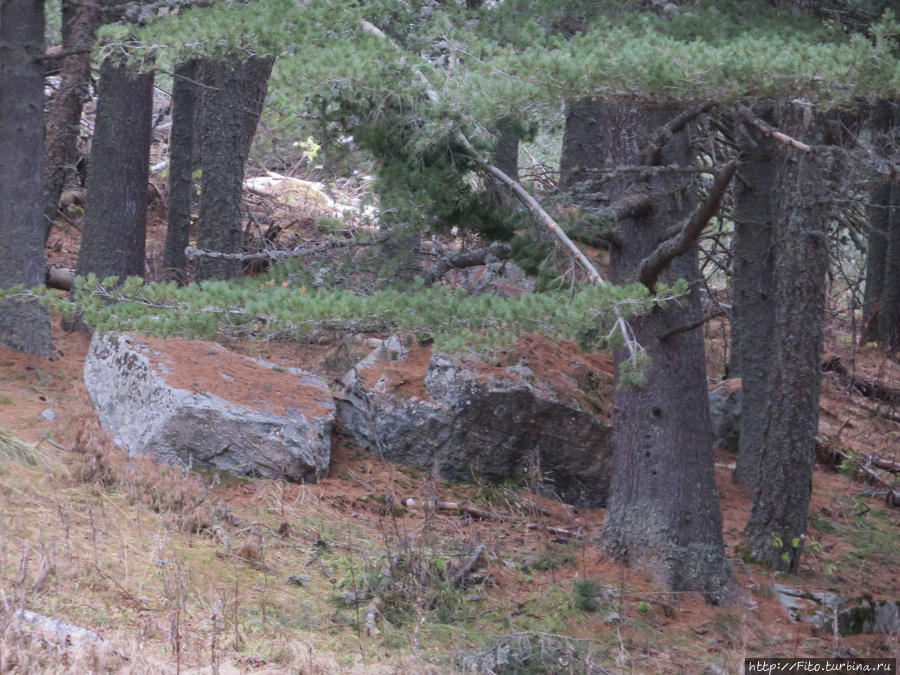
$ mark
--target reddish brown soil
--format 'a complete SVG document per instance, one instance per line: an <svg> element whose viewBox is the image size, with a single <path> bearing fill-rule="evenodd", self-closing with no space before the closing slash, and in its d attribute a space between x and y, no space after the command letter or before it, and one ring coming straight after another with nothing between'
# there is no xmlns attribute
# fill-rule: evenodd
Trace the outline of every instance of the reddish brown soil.
<svg viewBox="0 0 900 675"><path fill-rule="evenodd" d="M623 621L620 636L629 653L648 659L664 658L672 671L689 672L696 664L698 650L707 654L826 656L834 639L806 624L793 624L768 589L774 578L765 569L734 560L733 568L740 592L731 606L712 608L695 595L664 593L651 579L608 560L597 547L603 520L603 509L575 510L534 495L510 493L507 504L485 504L479 488L466 485L447 485L376 459L340 442L335 448L330 475L313 487L279 483L282 502L295 505L311 490L322 506L360 522L378 523L388 517L378 496L391 496L395 504L409 496L421 502L436 498L468 503L514 515L512 521L478 520L466 515L409 508L398 511L395 525L405 532L430 532L429 536L482 542L488 551L492 593L500 601L519 608L510 615L512 628L538 611L526 598L534 598L570 579L596 579L622 590L619 613L636 621ZM88 341L82 334L53 331L62 358L50 362L0 348L0 425L35 443L46 437L62 447L72 442L75 427L91 413L91 405L80 378ZM900 567L896 560L857 572L842 563L834 573L828 568L852 547L846 540L810 526L810 535L822 546L821 552L806 554L799 577L774 580L813 590L834 590L851 597L871 593L876 597L897 598ZM177 383L204 388L220 384L220 371L235 377L253 376L255 383L230 396L248 401L262 395L286 404L284 380L277 377L266 391L258 372L237 367L216 345L169 340L164 347L178 356ZM864 495L873 487L820 466L815 469L813 498L810 512L852 527L856 514L850 503L868 504L872 509L885 508ZM580 532L590 545L579 548L573 567L524 575L502 565L502 559L542 555L557 546L542 525ZM752 499L730 481L733 456L718 452L716 469L726 546L730 552L739 541ZM516 360L562 366L577 360L576 370L588 363L607 379L611 376L602 355L575 355L571 346L526 337L519 343L523 351L511 350L489 368ZM324 362L336 348L322 345L309 350L296 345L245 345L248 351L285 359L285 366ZM842 432L864 435L880 453L896 452L897 425L880 433L875 425L888 424L855 412L852 430L847 424ZM218 487L215 495L235 508L257 505L272 497L258 483ZM897 645L890 636L840 637L841 645L860 655L879 656ZM595 637L611 629L601 616L586 614L570 627L574 637ZM385 369L394 378L421 375L430 350L415 346L409 371L392 365ZM853 412L852 395L834 391L826 379L823 406ZM867 375L892 371L896 364L882 363L881 355L867 351L858 355ZM40 412L49 406L60 416L54 423L40 419ZM900 526L900 516L891 511L895 526Z"/></svg>
<svg viewBox="0 0 900 675"><path fill-rule="evenodd" d="M298 375L243 357L213 342L172 338L166 340L144 336L135 339L135 346L149 356L159 375L176 388L213 394L231 402L283 415L286 408L298 408L313 416L322 414L332 407L329 399L324 401L322 388L303 381ZM157 367L161 361L166 369Z"/></svg>

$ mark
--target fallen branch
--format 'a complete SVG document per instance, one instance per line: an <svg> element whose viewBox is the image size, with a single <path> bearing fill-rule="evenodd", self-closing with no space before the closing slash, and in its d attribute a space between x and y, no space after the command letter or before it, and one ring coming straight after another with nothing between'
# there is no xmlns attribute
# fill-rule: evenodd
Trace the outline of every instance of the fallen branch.
<svg viewBox="0 0 900 675"><path fill-rule="evenodd" d="M484 544L478 546L473 554L448 580L448 584L451 586L464 585L465 579L478 564L484 552Z"/></svg>
<svg viewBox="0 0 900 675"><path fill-rule="evenodd" d="M341 240L330 239L310 248L297 247L290 250L270 250L251 253L227 253L200 249L190 246L186 247L185 254L188 260L193 260L199 258L215 258L229 260L249 261L260 260L278 260L304 256L334 248L353 246L368 246L382 242L386 238L379 238L371 241Z"/></svg>
<svg viewBox="0 0 900 675"><path fill-rule="evenodd" d="M437 500L426 504L437 511L457 511L462 514L467 515L480 520L488 520L507 521L512 520L512 516L501 514L495 511L490 511L459 502ZM426 505L421 505L413 498L403 499L401 504L409 508L414 507L418 507L425 508Z"/></svg>
<svg viewBox="0 0 900 675"><path fill-rule="evenodd" d="M638 279L644 285L652 291L661 272L673 259L685 253L693 246L703 229L718 209L728 185L738 166L737 160L731 160L717 173L706 199L690 218L683 224L677 235L663 242L646 258L641 262Z"/></svg>
<svg viewBox="0 0 900 675"><path fill-rule="evenodd" d="M582 539L586 536L582 532L564 528L536 523L527 523L526 528L534 530L541 530L558 537L569 539Z"/></svg>
<svg viewBox="0 0 900 675"><path fill-rule="evenodd" d="M868 462L864 463L858 460L842 450L831 446L829 450L840 457L850 462L877 483L887 489L886 502L888 506L895 507L900 507L900 492L897 487L886 481L868 466Z"/></svg>
<svg viewBox="0 0 900 675"><path fill-rule="evenodd" d="M743 105L738 105L738 111L744 121L748 124L754 127L763 133L781 142L789 145L801 151L808 152L812 150L812 146L804 143L775 129L754 115L754 113L747 107Z"/></svg>

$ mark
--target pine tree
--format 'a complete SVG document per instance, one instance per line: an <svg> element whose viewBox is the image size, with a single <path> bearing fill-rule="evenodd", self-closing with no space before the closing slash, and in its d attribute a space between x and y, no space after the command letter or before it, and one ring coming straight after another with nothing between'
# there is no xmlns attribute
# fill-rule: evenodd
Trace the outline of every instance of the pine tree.
<svg viewBox="0 0 900 675"><path fill-rule="evenodd" d="M45 273L44 230L41 202L44 143L43 112L43 65L40 59L44 52L44 0L8 0L0 4L0 101L0 145L4 150L4 161L0 162L0 290L20 285L32 287L43 283ZM0 344L10 348L50 357L55 353L51 339L49 313L37 303L12 300L0 303Z"/></svg>

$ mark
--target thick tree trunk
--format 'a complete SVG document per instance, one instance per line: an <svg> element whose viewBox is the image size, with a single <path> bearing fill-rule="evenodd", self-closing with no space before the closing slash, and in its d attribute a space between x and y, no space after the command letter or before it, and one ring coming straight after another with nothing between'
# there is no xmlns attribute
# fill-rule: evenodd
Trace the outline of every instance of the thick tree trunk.
<svg viewBox="0 0 900 675"><path fill-rule="evenodd" d="M194 187L193 178L193 153L195 133L194 122L200 91L197 83L198 61L192 60L177 65L174 74L172 98L172 125L169 150L169 181L168 224L164 252L164 266L169 274L183 273L187 265L185 249L188 245Z"/></svg>
<svg viewBox="0 0 900 675"><path fill-rule="evenodd" d="M759 473L764 477L756 487L754 501L744 534L744 543L753 558L782 571L796 572L802 550L811 493L820 395L826 276L828 265L828 198L830 193L828 155L822 152L806 153L784 146L777 163L774 252L774 319L771 361L768 365L770 399L764 432ZM804 134L802 110L795 106L782 114L779 128L796 138L818 132L818 128Z"/></svg>
<svg viewBox="0 0 900 675"><path fill-rule="evenodd" d="M5 155L0 165L0 289L22 284L32 287L43 283L45 275L44 236L41 208L42 179L44 155L43 92L43 63L37 60L44 52L44 0L4 0L0 5L0 147ZM49 312L36 302L0 302L0 345L46 357L55 354L51 340Z"/></svg>
<svg viewBox="0 0 900 675"><path fill-rule="evenodd" d="M730 377L742 377L742 408L738 457L733 477L735 482L753 488L758 484L761 450L769 400L768 375L771 371L774 313L774 278L773 274L774 238L773 214L775 195L775 163L779 153L785 150L773 139L739 122L736 133L741 149L741 165L737 175L734 211L732 319L731 326L732 348Z"/></svg>
<svg viewBox="0 0 900 675"><path fill-rule="evenodd" d="M57 213L60 196L64 188L67 177L73 172L77 159L77 150L83 104L90 98L91 75L91 48L101 21L100 4L95 0L84 0L74 7L68 2L63 2L63 49L82 50L86 52L72 54L63 60L60 86L46 115L47 143L43 209L48 237Z"/></svg>
<svg viewBox="0 0 900 675"><path fill-rule="evenodd" d="M205 88L202 99L201 126L201 157L202 183L200 213L197 234L198 248L228 253L240 253L244 247L241 210L244 166L265 98L266 88L273 61L268 58L251 57L245 60L233 59L203 62ZM227 279L242 276L242 263L236 260L205 258L198 263L197 279Z"/></svg>
<svg viewBox="0 0 900 675"><path fill-rule="evenodd" d="M611 556L634 567L647 569L670 589L701 591L709 600L717 601L730 576L722 536L721 518L715 484L711 424L708 411L703 335L700 328L679 332L661 340L660 336L695 321L702 315L697 287L699 276L696 247L673 260L663 271L659 281L671 282L684 277L693 284L689 297L681 303L673 302L631 322L637 340L652 358L646 372L646 384L640 388L618 388L614 396L613 442L614 464L610 495L603 532L603 547ZM691 214L696 203L695 191L687 174L661 174L645 181L655 198L651 212L619 221L620 246L611 251L612 277L618 285L636 281L642 263L659 245L662 233ZM598 149L612 165L641 163L641 147L679 111L626 108L607 104L598 110L602 115L591 128L610 130ZM686 131L682 130L663 149L663 163L685 165L692 160ZM634 180L617 178L603 185L613 200L623 197L634 184ZM628 352L619 349L614 356L618 374Z"/></svg>
<svg viewBox="0 0 900 675"><path fill-rule="evenodd" d="M153 73L136 73L108 59L101 64L97 115L90 159L90 169L87 182L87 197L81 248L76 269L78 275L96 274L100 279L116 275L120 281L129 276L144 275L148 178L151 134Z"/></svg>

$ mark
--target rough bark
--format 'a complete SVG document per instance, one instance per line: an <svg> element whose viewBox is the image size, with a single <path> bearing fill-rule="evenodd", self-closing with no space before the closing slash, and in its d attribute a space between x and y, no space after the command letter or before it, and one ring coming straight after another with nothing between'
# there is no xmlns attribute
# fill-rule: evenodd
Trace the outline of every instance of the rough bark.
<svg viewBox="0 0 900 675"><path fill-rule="evenodd" d="M712 430L708 411L703 336L699 329L679 332L663 339L658 337L700 318L701 308L696 283L699 278L696 247L676 258L663 270L659 281L670 282L682 277L693 283L691 293L684 303L671 303L631 322L636 338L652 359L645 373L647 381L643 388L617 389L614 398L613 442L614 464L610 497L603 532L603 548L614 558L651 572L671 589L702 591L709 600L718 600L730 576L722 538L721 521L713 470ZM663 173L644 179L655 200L653 210L619 221L620 246L611 250L612 279L620 285L636 281L642 262L657 249L661 236L672 223L686 221L697 201L689 174ZM591 126L615 131L603 136L599 150L610 164L640 164L642 147L657 130L676 116L677 110L632 109L612 104L596 107ZM662 163L684 165L692 160L686 130L680 130L659 152ZM616 178L603 185L613 199L621 198L633 187L634 179ZM620 349L615 355L617 375L628 353Z"/></svg>
<svg viewBox="0 0 900 675"><path fill-rule="evenodd" d="M508 118L502 118L497 124L496 132L498 141L491 157L491 163L515 181L519 181L518 163L519 141L514 124ZM499 208L509 210L518 204L507 188L496 180L488 177L487 182L487 187L493 203Z"/></svg>
<svg viewBox="0 0 900 675"><path fill-rule="evenodd" d="M598 115L603 106L602 102L597 99L586 98L570 103L567 108L560 166L560 185L562 189L583 192L591 188L587 185L581 185L586 182L593 183L597 177L591 170L598 168L603 159L603 153L597 151L598 145L603 143L606 129Z"/></svg>
<svg viewBox="0 0 900 675"><path fill-rule="evenodd" d="M94 273L101 279L116 275L121 281L130 276L144 275L148 178L151 135L153 74L135 72L108 59L101 65L96 125L92 143L82 241L76 271L81 276Z"/></svg>
<svg viewBox="0 0 900 675"><path fill-rule="evenodd" d="M870 197L871 205L868 210L869 230L863 314L863 341L874 340L888 347L897 348L900 344L900 263L896 259L900 252L900 180L882 180L876 185ZM885 157L892 157L896 145L896 135L900 129L900 104L896 101L881 100L874 107L870 122L874 148ZM888 302L886 296L891 296L894 302Z"/></svg>
<svg viewBox="0 0 900 675"><path fill-rule="evenodd" d="M36 58L44 54L44 0L6 0L0 4L0 144L5 156L0 165L0 289L20 284L30 287L43 283L45 274L44 237L41 209L41 199L44 150L43 103L43 64ZM45 356L53 356L49 312L35 302L0 302L0 344L18 350Z"/></svg>
<svg viewBox="0 0 900 675"><path fill-rule="evenodd" d="M188 245L194 187L192 176L193 172L193 152L195 132L195 112L200 93L197 82L198 61L193 60L177 64L174 74L172 97L172 125L169 150L169 180L168 223L163 263L168 273L184 272L187 265L185 250Z"/></svg>
<svg viewBox="0 0 900 675"><path fill-rule="evenodd" d="M777 225L774 238L774 317L771 360L768 365L770 400L763 438L759 472L763 478L755 490L754 502L744 534L744 544L752 557L779 570L796 572L802 550L811 494L820 395L826 276L828 265L828 213L829 179L834 169L826 152L800 152L784 146L776 164L775 204L774 221ZM815 144L820 126L804 130L804 113L797 104L782 112L779 127L795 138L808 136Z"/></svg>
<svg viewBox="0 0 900 675"><path fill-rule="evenodd" d="M886 239L884 273L884 285L878 315L876 338L885 349L893 351L900 349L900 180L895 180L890 185L888 203L890 207L887 211L888 217Z"/></svg>
<svg viewBox="0 0 900 675"><path fill-rule="evenodd" d="M786 151L774 139L739 121L736 132L741 152L741 164L736 183L734 210L732 318L731 323L732 352L729 376L742 378L743 399L738 455L733 479L736 483L752 487L757 485L763 434L769 398L768 375L771 371L774 313L774 280L773 276L774 236L775 162L780 153ZM764 115L767 122L772 121L769 115Z"/></svg>
<svg viewBox="0 0 900 675"><path fill-rule="evenodd" d="M44 179L44 196L43 209L48 237L57 212L59 202L67 177L73 173L77 159L77 150L83 104L90 98L91 76L91 48L101 21L100 4L94 0L83 0L76 5L68 2L63 2L63 50L84 51L71 54L63 59L60 85L46 116L47 143Z"/></svg>
<svg viewBox="0 0 900 675"><path fill-rule="evenodd" d="M201 155L202 187L197 239L199 248L229 253L239 253L243 247L242 217L241 213L244 166L264 101L268 78L273 62L270 58L252 57L244 60L233 58L204 62L204 86L201 116ZM205 258L198 263L197 279L227 279L242 275L241 261L221 258Z"/></svg>

